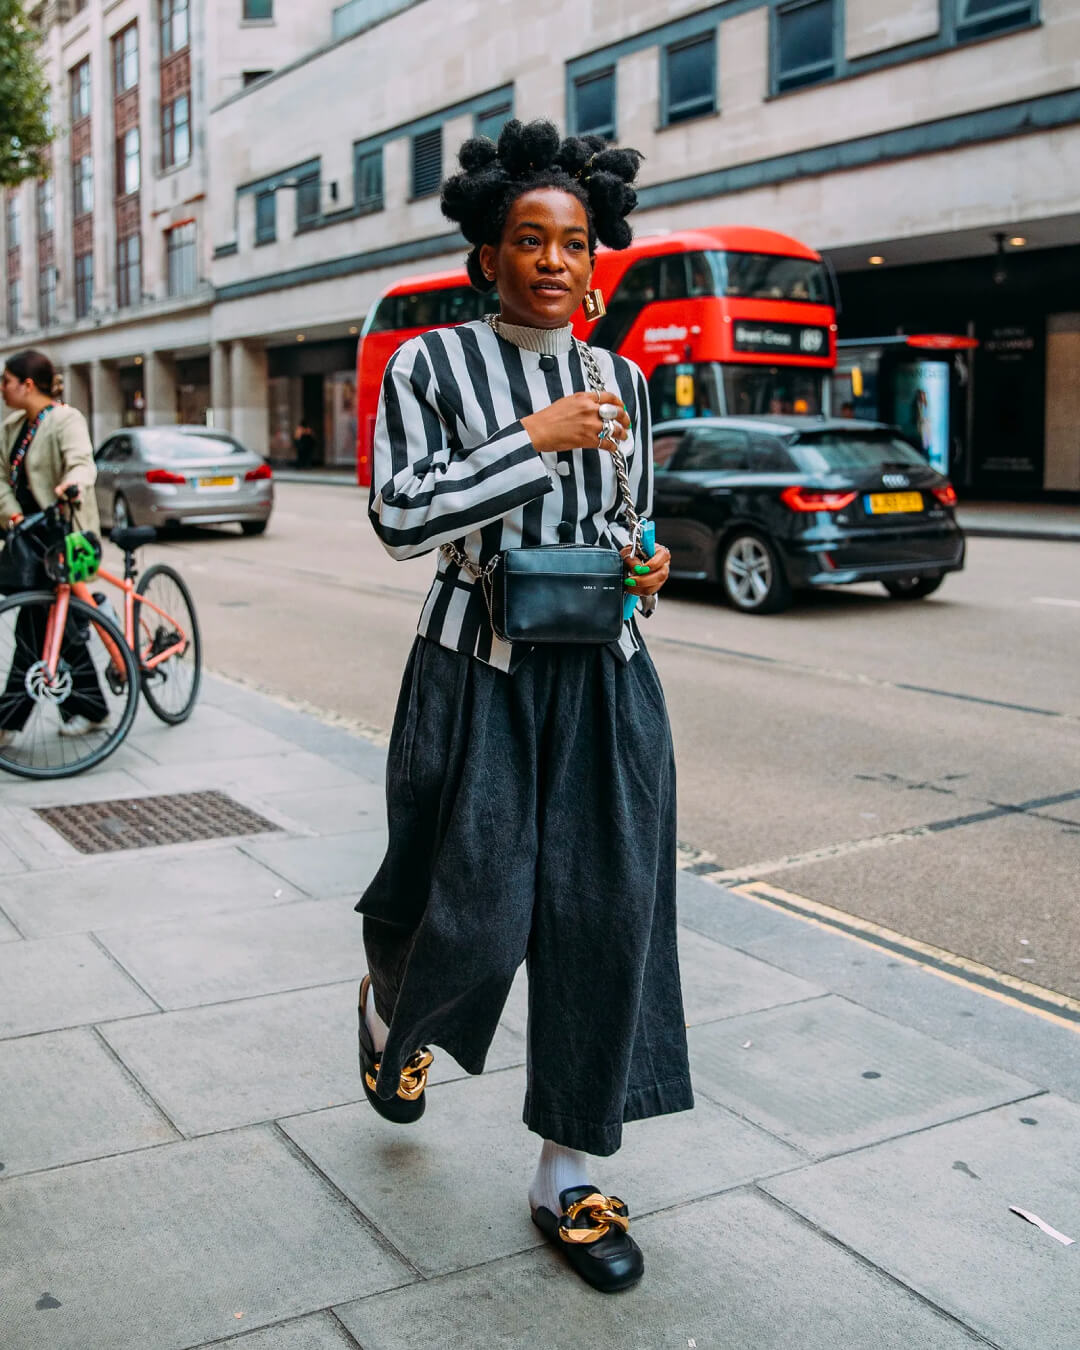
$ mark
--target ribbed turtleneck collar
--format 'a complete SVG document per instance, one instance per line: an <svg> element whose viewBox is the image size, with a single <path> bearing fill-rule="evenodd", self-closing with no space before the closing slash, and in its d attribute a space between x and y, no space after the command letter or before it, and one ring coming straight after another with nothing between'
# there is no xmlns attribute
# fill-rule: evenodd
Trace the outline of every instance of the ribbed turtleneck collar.
<svg viewBox="0 0 1080 1350"><path fill-rule="evenodd" d="M559 355L567 352L571 349L573 341L573 331L570 325L554 329L538 328L509 324L499 318L496 324L492 326L499 336L521 349L547 355Z"/></svg>

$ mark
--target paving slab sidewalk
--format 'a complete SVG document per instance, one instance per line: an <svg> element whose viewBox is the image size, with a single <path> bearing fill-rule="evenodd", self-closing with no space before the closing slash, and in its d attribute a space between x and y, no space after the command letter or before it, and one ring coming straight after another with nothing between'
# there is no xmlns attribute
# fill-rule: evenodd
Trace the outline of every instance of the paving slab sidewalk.
<svg viewBox="0 0 1080 1350"><path fill-rule="evenodd" d="M444 1053L437 1056L425 1119L406 1130L382 1123L364 1100L355 1063L355 997L364 957L353 901L377 866L385 838L382 748L246 689L211 678L193 721L165 734L143 711L126 748L95 775L47 786L0 780L0 1346L7 1350L440 1350L482 1347L722 1347L743 1350L1077 1349L1080 1331L1080 1034L684 873L679 888L685 1000L698 1104L693 1112L629 1126L621 1154L595 1162L595 1184L626 1196L647 1258L647 1279L635 1291L608 1299L579 1284L531 1226L524 1200L537 1145L519 1122L525 1075L525 989L515 986L483 1077L470 1079ZM100 855L79 855L33 808L210 788L263 815L267 833ZM1067 1247L1009 1211L1028 1208L1078 1243Z"/></svg>

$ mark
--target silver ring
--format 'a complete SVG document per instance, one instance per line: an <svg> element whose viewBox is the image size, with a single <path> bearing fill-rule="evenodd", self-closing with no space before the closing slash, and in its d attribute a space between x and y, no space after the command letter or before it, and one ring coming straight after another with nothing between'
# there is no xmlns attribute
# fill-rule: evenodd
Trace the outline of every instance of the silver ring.
<svg viewBox="0 0 1080 1350"><path fill-rule="evenodd" d="M598 412L602 419L613 420L619 416L620 409L617 405L610 403L604 403L599 406Z"/></svg>

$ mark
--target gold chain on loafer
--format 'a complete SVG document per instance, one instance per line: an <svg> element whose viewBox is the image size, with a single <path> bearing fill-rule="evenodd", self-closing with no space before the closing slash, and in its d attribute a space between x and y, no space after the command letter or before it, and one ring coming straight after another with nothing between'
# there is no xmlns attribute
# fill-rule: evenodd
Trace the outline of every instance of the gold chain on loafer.
<svg viewBox="0 0 1080 1350"><path fill-rule="evenodd" d="M614 1196L606 1197L599 1193L594 1192L571 1204L560 1219L559 1236L562 1241L571 1244L589 1244L597 1242L615 1228L625 1233L629 1230L630 1223L627 1207L622 1200ZM586 1227L572 1227L576 1220L583 1214L592 1222Z"/></svg>
<svg viewBox="0 0 1080 1350"><path fill-rule="evenodd" d="M426 1089L428 1069L433 1062L433 1054L425 1048L415 1053L401 1070L397 1095L407 1101L416 1101ZM376 1060L373 1065L372 1070L364 1074L365 1082L372 1092L376 1092L376 1080L380 1069L381 1061Z"/></svg>

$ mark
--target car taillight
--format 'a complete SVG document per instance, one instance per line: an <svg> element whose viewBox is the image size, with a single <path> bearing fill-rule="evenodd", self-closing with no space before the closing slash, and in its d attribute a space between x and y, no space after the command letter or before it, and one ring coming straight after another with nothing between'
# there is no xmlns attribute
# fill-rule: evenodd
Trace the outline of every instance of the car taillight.
<svg viewBox="0 0 1080 1350"><path fill-rule="evenodd" d="M945 506L951 507L957 503L957 495L955 489L950 482L944 486L932 488L932 492L938 502Z"/></svg>
<svg viewBox="0 0 1080 1350"><path fill-rule="evenodd" d="M245 475L245 481L255 481L268 480L272 478L272 470L270 466L264 463L257 468L247 471Z"/></svg>
<svg viewBox="0 0 1080 1350"><path fill-rule="evenodd" d="M184 475L164 469L152 469L146 473L146 481L151 484L185 485L187 480Z"/></svg>
<svg viewBox="0 0 1080 1350"><path fill-rule="evenodd" d="M781 492L780 499L791 510L802 513L825 511L832 512L842 510L854 501L857 494L853 492L833 492L809 489L792 485Z"/></svg>

